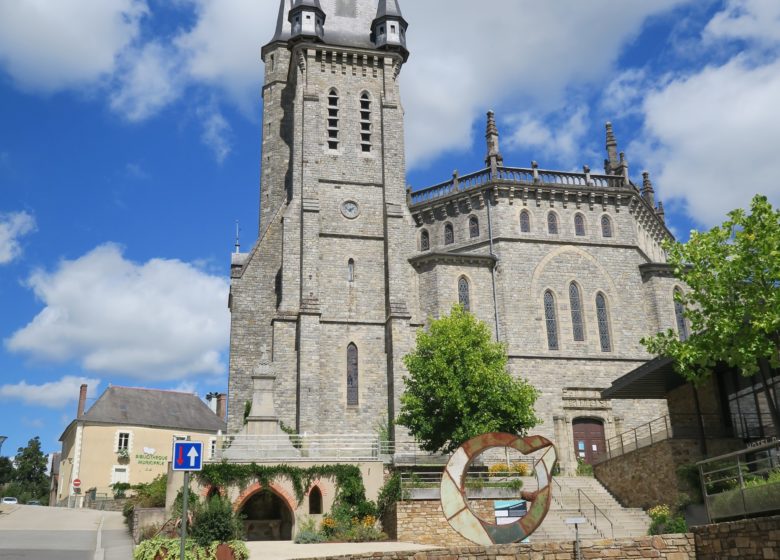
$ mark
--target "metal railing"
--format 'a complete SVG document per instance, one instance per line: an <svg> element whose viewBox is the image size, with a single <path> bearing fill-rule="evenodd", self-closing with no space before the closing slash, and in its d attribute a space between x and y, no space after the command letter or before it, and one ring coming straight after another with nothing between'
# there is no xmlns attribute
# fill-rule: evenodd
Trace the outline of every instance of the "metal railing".
<svg viewBox="0 0 780 560"><path fill-rule="evenodd" d="M776 438L768 443L756 445L742 451L720 456L697 463L701 480L703 495L710 521L761 516L780 512L780 442Z"/></svg>
<svg viewBox="0 0 780 560"><path fill-rule="evenodd" d="M462 176L454 175L452 179L411 193L410 198L411 205L423 204L449 195L458 192L464 192L481 186L493 181L525 185L570 186L612 188L627 187L625 179L621 176L594 174L587 172L568 172L548 170L542 170L535 167L530 168L498 167L496 177L491 176L491 169L485 169Z"/></svg>
<svg viewBox="0 0 780 560"><path fill-rule="evenodd" d="M607 536L599 526L599 515L610 525L610 538L614 539L614 524L609 518L593 501L582 489L578 488L577 490L578 498L578 510L589 522L593 527L603 538L607 538ZM583 509L582 502L583 498L592 505L593 511L593 517L592 521L588 516L590 512L590 506L587 506L587 511Z"/></svg>
<svg viewBox="0 0 780 560"><path fill-rule="evenodd" d="M767 415L751 414L733 415L728 425L729 417L712 414L671 414L653 420L607 440L605 451L594 460L596 464L654 444L658 442L670 439L735 438L747 440L775 436L771 418Z"/></svg>
<svg viewBox="0 0 780 560"><path fill-rule="evenodd" d="M391 462L394 447L392 442L382 441L374 434L347 434L285 435L231 435L223 436L218 440L213 461L245 462L269 460L302 461L376 461Z"/></svg>

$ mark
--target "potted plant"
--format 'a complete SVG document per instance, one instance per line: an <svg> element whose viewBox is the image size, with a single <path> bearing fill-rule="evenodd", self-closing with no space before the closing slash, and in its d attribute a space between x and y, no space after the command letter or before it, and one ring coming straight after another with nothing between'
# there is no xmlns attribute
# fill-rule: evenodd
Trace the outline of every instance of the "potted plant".
<svg viewBox="0 0 780 560"><path fill-rule="evenodd" d="M125 448L117 450L117 458L120 463L120 464L124 464L128 462L129 462L130 458L129 450Z"/></svg>

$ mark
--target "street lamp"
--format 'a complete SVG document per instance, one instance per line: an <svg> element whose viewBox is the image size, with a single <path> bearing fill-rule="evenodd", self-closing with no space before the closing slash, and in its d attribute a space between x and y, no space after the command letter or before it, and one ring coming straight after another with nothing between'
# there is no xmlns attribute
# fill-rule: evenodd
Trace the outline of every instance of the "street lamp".
<svg viewBox="0 0 780 560"><path fill-rule="evenodd" d="M4 442L7 438L6 436L0 436L0 453L2 449L2 446Z"/></svg>

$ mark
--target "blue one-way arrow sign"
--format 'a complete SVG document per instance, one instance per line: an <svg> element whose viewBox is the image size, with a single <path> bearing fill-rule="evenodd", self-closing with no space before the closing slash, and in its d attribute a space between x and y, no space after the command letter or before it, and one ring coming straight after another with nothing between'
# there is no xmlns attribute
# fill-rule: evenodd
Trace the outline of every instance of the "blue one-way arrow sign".
<svg viewBox="0 0 780 560"><path fill-rule="evenodd" d="M182 441L175 441L173 449L173 471L202 471L203 444L200 442Z"/></svg>

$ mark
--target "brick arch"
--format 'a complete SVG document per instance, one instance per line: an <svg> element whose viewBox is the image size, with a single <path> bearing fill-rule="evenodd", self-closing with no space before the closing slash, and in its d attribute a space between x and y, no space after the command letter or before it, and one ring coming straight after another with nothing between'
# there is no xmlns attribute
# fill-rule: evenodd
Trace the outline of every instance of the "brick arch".
<svg viewBox="0 0 780 560"><path fill-rule="evenodd" d="M233 505L235 511L239 512L253 496L263 489L263 486L258 482L256 482L242 491L239 496L235 501ZM283 500L292 513L294 517L297 506L297 500L288 492L283 488L273 483L271 483L268 488L275 494Z"/></svg>

